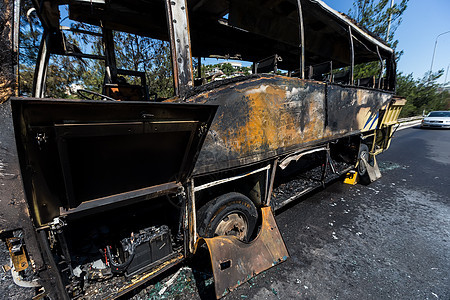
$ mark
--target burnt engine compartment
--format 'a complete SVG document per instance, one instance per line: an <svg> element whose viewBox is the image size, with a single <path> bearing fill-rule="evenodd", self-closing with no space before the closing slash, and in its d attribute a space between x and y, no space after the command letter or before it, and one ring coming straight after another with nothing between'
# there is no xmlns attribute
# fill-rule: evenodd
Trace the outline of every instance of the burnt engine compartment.
<svg viewBox="0 0 450 300"><path fill-rule="evenodd" d="M112 291L125 284L134 276L150 270L157 265L178 255L183 252L183 230L180 226L182 214L181 200L175 195L156 198L125 207L75 219L69 216L57 219L47 232L49 245L67 291L70 297L75 298L91 294L93 290ZM101 293L97 293L89 296L102 298Z"/></svg>

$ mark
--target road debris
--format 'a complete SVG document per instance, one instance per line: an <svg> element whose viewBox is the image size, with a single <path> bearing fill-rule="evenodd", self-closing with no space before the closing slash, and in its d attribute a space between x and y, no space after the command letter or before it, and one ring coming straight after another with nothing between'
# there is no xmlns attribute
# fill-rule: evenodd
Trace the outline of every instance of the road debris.
<svg viewBox="0 0 450 300"><path fill-rule="evenodd" d="M182 267L165 283L164 282L163 288L157 293L160 295L164 294L168 287L171 286L180 273L182 271L189 268L185 267Z"/></svg>

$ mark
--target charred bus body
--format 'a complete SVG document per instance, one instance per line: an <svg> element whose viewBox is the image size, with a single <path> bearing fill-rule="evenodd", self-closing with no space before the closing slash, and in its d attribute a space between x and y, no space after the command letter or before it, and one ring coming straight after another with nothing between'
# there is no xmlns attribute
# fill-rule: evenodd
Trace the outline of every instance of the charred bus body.
<svg viewBox="0 0 450 300"><path fill-rule="evenodd" d="M38 290L53 299L119 297L194 254L200 248L209 250L218 298L256 274L287 259L288 254L271 212L357 167L362 180L370 181L377 177L376 155L388 148L404 100L395 97L395 60L393 50L320 1L310 0L257 1L194 0L104 1L72 0L64 1L35 1L35 7L44 29L34 78L33 97L11 98L1 104L0 233L10 252L15 280L29 287L44 287ZM175 95L171 98L150 100L145 80L138 86L125 85L117 79L120 74L146 77L141 71L117 69L114 48L114 30L170 41ZM101 100L66 100L45 98L45 81L50 54L104 60L106 77ZM208 83L196 75L191 61L202 57L235 57L253 63L253 74ZM99 32L81 32L102 37L104 48L103 55L83 54L68 46L60 22L59 5L67 5L71 20L99 26ZM355 65L377 61L383 66L378 77L354 78ZM289 193L282 189L293 181L297 187ZM88 97L98 94L86 91Z"/></svg>

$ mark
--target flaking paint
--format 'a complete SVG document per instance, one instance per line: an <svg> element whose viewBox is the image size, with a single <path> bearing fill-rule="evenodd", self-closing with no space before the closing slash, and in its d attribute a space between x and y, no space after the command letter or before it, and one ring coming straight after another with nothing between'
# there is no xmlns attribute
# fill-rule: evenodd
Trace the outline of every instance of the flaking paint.
<svg viewBox="0 0 450 300"><path fill-rule="evenodd" d="M264 75L260 78L231 84L188 98L188 102L216 104L219 108L197 162L194 175L258 162L264 159L269 159L331 140L369 130L375 129L377 122L370 122L368 126L364 126L369 118L374 119L381 107L387 104L393 95L385 92L331 84L327 84L287 77Z"/></svg>

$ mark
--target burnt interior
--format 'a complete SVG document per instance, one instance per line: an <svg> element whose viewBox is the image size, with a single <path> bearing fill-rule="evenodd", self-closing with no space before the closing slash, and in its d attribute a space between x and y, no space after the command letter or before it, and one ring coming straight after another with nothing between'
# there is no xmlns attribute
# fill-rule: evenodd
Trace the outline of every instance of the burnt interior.
<svg viewBox="0 0 450 300"><path fill-rule="evenodd" d="M189 23L189 32L193 57L219 57L226 58L233 57L249 62L256 63L276 55L282 58L277 65L277 69L289 71L290 76L299 76L301 49L299 10L296 0L263 1L259 0L187 0ZM362 29L353 25L354 21L319 2L310 0L300 0L304 31L304 66L307 79L326 80L344 83L393 90L395 75L395 63L394 52L381 39ZM101 24L106 29L128 32L161 40L169 41L165 2L160 0L145 0L121 1L117 0L101 1L74 0L69 2L69 16L72 20L99 26ZM379 84L359 80L354 82L341 69L364 63L384 61L387 70L385 75L387 83ZM56 4L51 10L43 11L41 18L53 31L58 31L58 12ZM64 42L54 42L55 47L51 52L58 53L68 52L63 48ZM343 73L330 79L332 71ZM52 39L62 39L62 35L56 34Z"/></svg>
<svg viewBox="0 0 450 300"><path fill-rule="evenodd" d="M357 160L359 145L359 138L349 137L328 144L329 146L329 152L324 148L323 150L304 155L295 161L291 161L284 169L278 167L273 189L271 201L271 205L274 210L285 209L286 205L307 194L314 189L339 178L356 164Z"/></svg>
<svg viewBox="0 0 450 300"><path fill-rule="evenodd" d="M69 216L63 221L67 223L62 230L48 231L48 237L55 261L58 266L63 282L70 296L74 298L83 294L93 299L103 299L109 296L111 291L129 283L131 276L147 271L163 260L167 260L183 253L183 229L179 226L183 204L173 196L165 196L127 206L126 210L120 208L80 218L73 218ZM105 284L105 280L109 280L111 284ZM129 248L135 244L134 250Z"/></svg>

